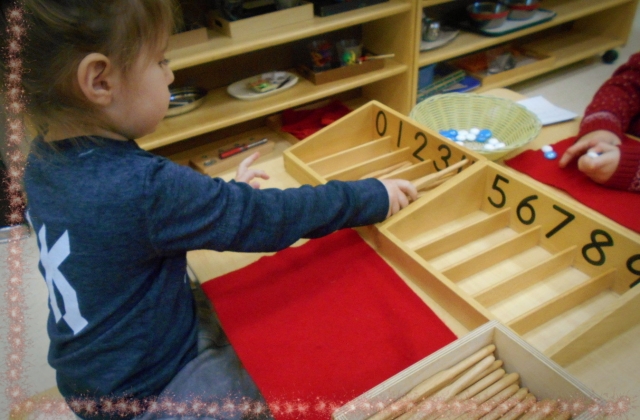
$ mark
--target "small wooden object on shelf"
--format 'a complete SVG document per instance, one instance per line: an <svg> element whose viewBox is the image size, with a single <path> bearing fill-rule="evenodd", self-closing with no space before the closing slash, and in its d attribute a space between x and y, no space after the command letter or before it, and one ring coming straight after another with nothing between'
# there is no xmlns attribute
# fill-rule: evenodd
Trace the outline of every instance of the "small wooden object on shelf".
<svg viewBox="0 0 640 420"><path fill-rule="evenodd" d="M364 60L358 64L342 66L319 72L315 72L306 65L301 65L298 69L301 75L312 82L316 85L328 83L342 79L356 76L384 68L384 59L367 59L369 60Z"/></svg>
<svg viewBox="0 0 640 420"><path fill-rule="evenodd" d="M168 42L167 50L172 50L190 47L198 44L206 42L209 38L208 29L203 27L204 28L200 28L188 31L178 33L170 36Z"/></svg>
<svg viewBox="0 0 640 420"><path fill-rule="evenodd" d="M200 150L189 158L189 166L204 174L212 176L233 168L237 168L241 161L256 152L260 152L262 157L271 152L274 148L276 140L280 140L282 136L266 127L258 129L227 138L220 144L205 150Z"/></svg>
<svg viewBox="0 0 640 420"><path fill-rule="evenodd" d="M239 39L255 37L261 32L301 22L310 21L314 18L313 11L313 4L308 2L302 1L300 5L293 7L242 19L234 21L227 21L218 10L214 10L209 13L208 20L208 27L230 37Z"/></svg>
<svg viewBox="0 0 640 420"><path fill-rule="evenodd" d="M515 60L515 67L495 73L489 73L489 67L488 58L491 54L492 50L481 52L460 58L451 62L450 64L466 71L475 78L481 81L483 86L488 85L499 84L503 81L516 77L521 74L534 71L545 68L551 68L555 60L554 56L539 53L516 47L499 47L493 50L505 51L505 53L510 52Z"/></svg>

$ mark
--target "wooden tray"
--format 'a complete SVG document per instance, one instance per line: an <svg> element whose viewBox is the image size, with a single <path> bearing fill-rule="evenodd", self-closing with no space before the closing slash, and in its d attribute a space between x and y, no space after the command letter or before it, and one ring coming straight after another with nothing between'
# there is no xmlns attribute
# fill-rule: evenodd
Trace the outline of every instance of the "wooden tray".
<svg viewBox="0 0 640 420"><path fill-rule="evenodd" d="M507 325L531 344L562 365L570 363L639 322L640 287L632 287L640 278L640 235L622 227L597 213L564 198L548 187L541 186L513 170L485 160L468 168L449 182L380 225L376 232L379 252L394 261L426 292L469 329L476 328L488 319L496 319Z"/></svg>
<svg viewBox="0 0 640 420"><path fill-rule="evenodd" d="M179 158L173 160L181 164L187 165L201 173L214 176L233 168L237 168L241 161L256 152L260 152L262 157L270 153L274 148L275 142L283 140L283 137L275 131L267 127L261 127L237 135L231 136L208 145L203 145L181 154ZM222 159L219 157L221 152L244 145L254 143L263 139L269 139L265 143L238 153L232 156Z"/></svg>
<svg viewBox="0 0 640 420"><path fill-rule="evenodd" d="M316 85L328 83L350 77L356 76L384 68L384 60L370 60L360 64L344 66L339 67L320 72L315 72L306 65L302 65L298 67L299 73Z"/></svg>
<svg viewBox="0 0 640 420"><path fill-rule="evenodd" d="M488 66L485 51L452 61L452 65L468 71L470 75L479 80L483 86L500 83L522 74L545 68L551 68L555 60L555 56L546 55L520 48L514 47L509 49L511 49L517 64L514 68L494 74L489 73L487 68ZM473 68L469 68L466 64L475 62L481 68L476 70L475 72Z"/></svg>
<svg viewBox="0 0 640 420"><path fill-rule="evenodd" d="M391 177L413 180L445 170L466 159L468 163L456 171L460 171L476 162L487 160L482 156L464 148L376 101L371 101L285 151L284 156L285 169L300 183L315 185L326 183L330 180L355 180L368 177L386 178Z"/></svg>
<svg viewBox="0 0 640 420"><path fill-rule="evenodd" d="M584 404L585 410L573 419L580 420L595 418L596 414L589 413L585 407L601 402L601 398L566 372L503 325L493 320L402 371L336 410L331 417L335 420L363 420L369 418L385 406L389 407L391 402L400 405L398 400L416 386L432 378L447 369L451 368L490 345L495 346L494 357L503 362L501 368L508 374L519 374L516 384L527 389L539 400L552 400L569 404L578 400ZM457 378L453 377L443 383L450 384ZM440 385L434 389L443 389L445 385ZM425 397L436 395L432 393Z"/></svg>

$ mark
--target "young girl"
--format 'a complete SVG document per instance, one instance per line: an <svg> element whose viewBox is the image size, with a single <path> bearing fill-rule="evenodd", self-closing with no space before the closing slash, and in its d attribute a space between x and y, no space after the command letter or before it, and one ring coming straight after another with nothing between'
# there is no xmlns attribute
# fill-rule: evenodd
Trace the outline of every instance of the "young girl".
<svg viewBox="0 0 640 420"><path fill-rule="evenodd" d="M623 65L618 68L611 77L599 88L591 102L587 107L578 134L578 141L568 149L558 162L563 168L574 159L578 159L578 168L595 182L614 188L632 191L640 191L640 143L625 138L625 133L640 137L640 53L636 53Z"/></svg>
<svg viewBox="0 0 640 420"><path fill-rule="evenodd" d="M151 405L150 401L186 402L188 407L212 407L215 402L220 409L209 417L218 419L271 418L262 397L226 340L210 309L206 317L198 317L207 300L196 292L196 300L186 274L186 254L188 250L277 251L302 238L320 237L341 228L377 223L417 198L415 187L405 180L330 182L325 186L258 190L249 184L255 178L267 178L265 173L248 168L256 156L247 159L239 168L236 181L228 182L211 178L140 149L132 139L152 133L167 111L172 73L163 55L173 23L173 0L23 0L28 33L22 53L23 83L30 118L41 134L32 142L24 179L28 202L27 216L37 236L40 253L40 268L49 289L50 314L47 327L51 342L48 361L56 371L58 388L74 412L82 418L178 418L166 405ZM192 412L193 417L206 418L207 412ZM250 411L239 409L242 401L249 403Z"/></svg>

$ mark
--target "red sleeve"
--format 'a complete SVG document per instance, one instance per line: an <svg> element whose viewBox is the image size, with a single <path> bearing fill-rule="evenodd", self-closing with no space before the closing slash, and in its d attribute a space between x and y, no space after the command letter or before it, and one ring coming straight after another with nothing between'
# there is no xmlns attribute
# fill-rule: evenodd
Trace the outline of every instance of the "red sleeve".
<svg viewBox="0 0 640 420"><path fill-rule="evenodd" d="M608 187L624 190L640 192L640 142L626 139L620 147L621 157L617 168L615 172L612 176L604 185Z"/></svg>
<svg viewBox="0 0 640 420"><path fill-rule="evenodd" d="M640 117L640 53L636 53L624 64L617 69L613 74L599 89L585 111L578 135L578 139L587 133L597 130L608 130L622 138L624 133L628 133L629 127L634 119Z"/></svg>

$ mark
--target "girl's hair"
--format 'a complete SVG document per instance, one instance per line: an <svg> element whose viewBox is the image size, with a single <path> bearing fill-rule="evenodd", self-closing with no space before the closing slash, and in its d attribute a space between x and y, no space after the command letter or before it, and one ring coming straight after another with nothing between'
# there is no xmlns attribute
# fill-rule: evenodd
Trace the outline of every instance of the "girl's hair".
<svg viewBox="0 0 640 420"><path fill-rule="evenodd" d="M40 134L46 132L47 125L51 122L72 127L94 127L100 124L97 110L89 104L79 90L76 77L78 65L87 54L95 52L104 54L126 75L140 54L147 48L159 48L164 36L172 33L176 26L177 7L174 0L23 0L24 16L27 29L27 34L21 53L23 67L22 82L26 98L27 114Z"/></svg>

